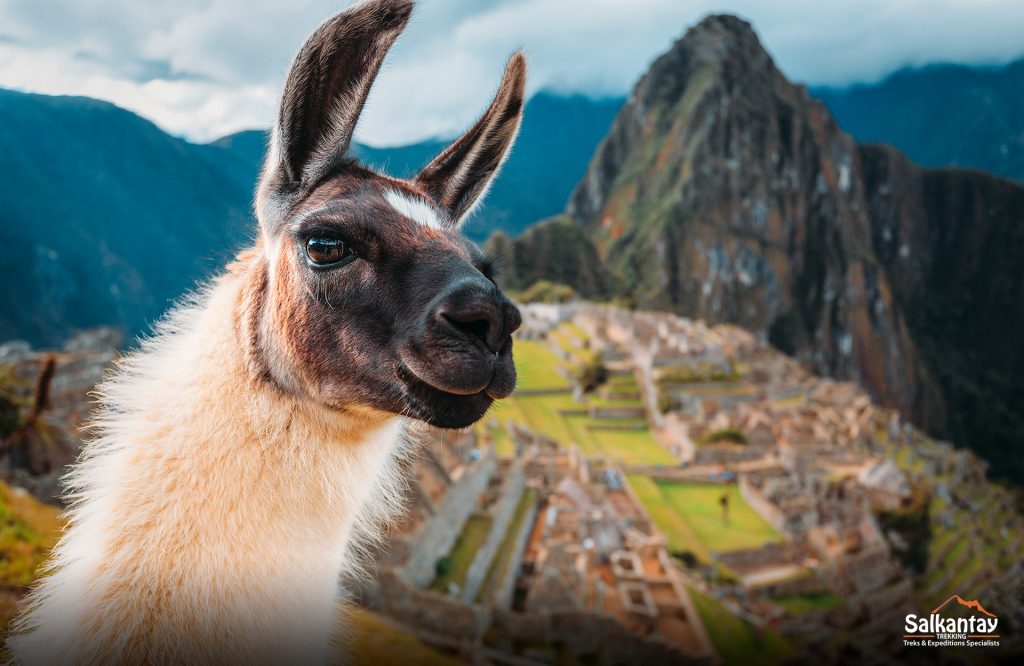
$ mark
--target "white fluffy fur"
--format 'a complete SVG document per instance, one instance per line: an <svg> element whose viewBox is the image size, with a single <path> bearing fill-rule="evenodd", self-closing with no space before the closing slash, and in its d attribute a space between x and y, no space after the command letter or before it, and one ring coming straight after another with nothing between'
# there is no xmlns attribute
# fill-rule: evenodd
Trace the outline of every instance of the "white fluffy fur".
<svg viewBox="0 0 1024 666"><path fill-rule="evenodd" d="M351 568L360 538L379 532L379 521L393 514L402 491L394 463L404 444L404 420L369 410L343 414L282 394L249 379L243 366L233 319L242 291L242 277L229 273L193 303L180 306L142 350L127 358L102 389L103 410L98 423L98 438L88 444L69 479L73 503L69 526L55 551L48 575L33 593L9 643L16 661L29 664L170 663L321 663L329 659L339 611L339 575Z"/></svg>
<svg viewBox="0 0 1024 666"><path fill-rule="evenodd" d="M402 215L415 221L425 227L437 230L441 230L443 226L438 212L426 201L408 195L395 190L390 189L385 192L384 196L390 206Z"/></svg>

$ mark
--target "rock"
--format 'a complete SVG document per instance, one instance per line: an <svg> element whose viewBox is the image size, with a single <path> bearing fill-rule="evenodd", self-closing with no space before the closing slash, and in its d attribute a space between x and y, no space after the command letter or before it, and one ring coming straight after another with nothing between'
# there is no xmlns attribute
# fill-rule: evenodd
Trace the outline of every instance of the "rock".
<svg viewBox="0 0 1024 666"><path fill-rule="evenodd" d="M18 409L18 423L0 442L0 477L12 484L23 487L45 502L59 501L60 489L59 479L67 465L75 460L82 444L83 426L94 406L92 392L112 365L123 337L119 330L111 328L96 328L78 332L69 339L61 351L34 351L22 342L8 343L0 347L0 367L3 392ZM46 390L40 393L40 384L45 384Z"/></svg>

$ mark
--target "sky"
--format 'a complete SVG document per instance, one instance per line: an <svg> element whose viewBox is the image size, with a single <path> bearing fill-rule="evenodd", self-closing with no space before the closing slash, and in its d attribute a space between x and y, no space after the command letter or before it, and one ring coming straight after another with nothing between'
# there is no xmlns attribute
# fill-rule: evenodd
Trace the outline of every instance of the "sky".
<svg viewBox="0 0 1024 666"><path fill-rule="evenodd" d="M651 61L704 15L728 11L750 20L779 67L792 79L814 85L839 85L875 81L900 68L938 62L1001 64L1024 55L1024 1L1020 0L739 0L724 3L696 0L420 0L409 27L388 56L357 130L357 139L380 147L458 134L482 112L497 85L506 58L515 48L524 48L530 64L530 91L543 89L598 97L626 95ZM238 130L271 126L283 80L294 52L318 23L351 3L343 0L0 0L0 87L53 94L78 94L108 100L145 116L169 132L196 141L207 141Z"/></svg>

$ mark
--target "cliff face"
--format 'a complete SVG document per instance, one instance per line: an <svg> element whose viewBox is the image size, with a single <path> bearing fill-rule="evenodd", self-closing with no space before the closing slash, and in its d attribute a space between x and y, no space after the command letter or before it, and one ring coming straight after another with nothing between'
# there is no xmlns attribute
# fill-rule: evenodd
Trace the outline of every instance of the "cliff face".
<svg viewBox="0 0 1024 666"><path fill-rule="evenodd" d="M1021 355L1012 348L1013 333L1021 330L1020 272L1009 267L1024 254L1020 244L1020 187L976 172L920 170L891 150L858 146L838 126L825 107L780 73L748 24L731 16L712 16L693 28L653 65L636 86L570 200L566 213L588 233L609 271L641 307L662 308L715 322L730 321L760 334L819 373L862 382L880 401L904 411L930 430L986 452L1000 441L997 433L1019 420ZM967 395L999 407L998 420L961 403ZM960 365L943 364L959 351ZM1000 245L1007 256L989 256ZM985 270L990 260L1003 272Z"/></svg>
<svg viewBox="0 0 1024 666"><path fill-rule="evenodd" d="M903 316L922 364L933 381L930 386L938 400L920 396L916 417L926 428L951 436L956 442L972 446L991 461L996 475L1024 476L1024 449L1018 439L1024 428L1024 286L1024 187L980 172L952 169L933 170L919 168L897 151L884 146L860 146L861 171L872 221L872 251L889 278L896 304Z"/></svg>

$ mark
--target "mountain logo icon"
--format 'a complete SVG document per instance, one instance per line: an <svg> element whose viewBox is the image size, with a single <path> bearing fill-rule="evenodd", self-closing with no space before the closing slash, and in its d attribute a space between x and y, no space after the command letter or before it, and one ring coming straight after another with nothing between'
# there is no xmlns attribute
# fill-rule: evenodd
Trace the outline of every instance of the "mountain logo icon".
<svg viewBox="0 0 1024 666"><path fill-rule="evenodd" d="M977 611L993 618L998 617L987 610L981 605L980 601L976 599L968 601L964 599L958 594L954 594L932 611L931 614L937 614L954 600L961 606Z"/></svg>
<svg viewBox="0 0 1024 666"><path fill-rule="evenodd" d="M906 615L903 638L906 646L930 646L939 647L952 645L974 647L998 646L1001 637L998 631L999 620L997 616L985 608L978 599L967 600L957 594L953 594L924 617L911 613ZM959 609L968 609L970 613L955 613Z"/></svg>

